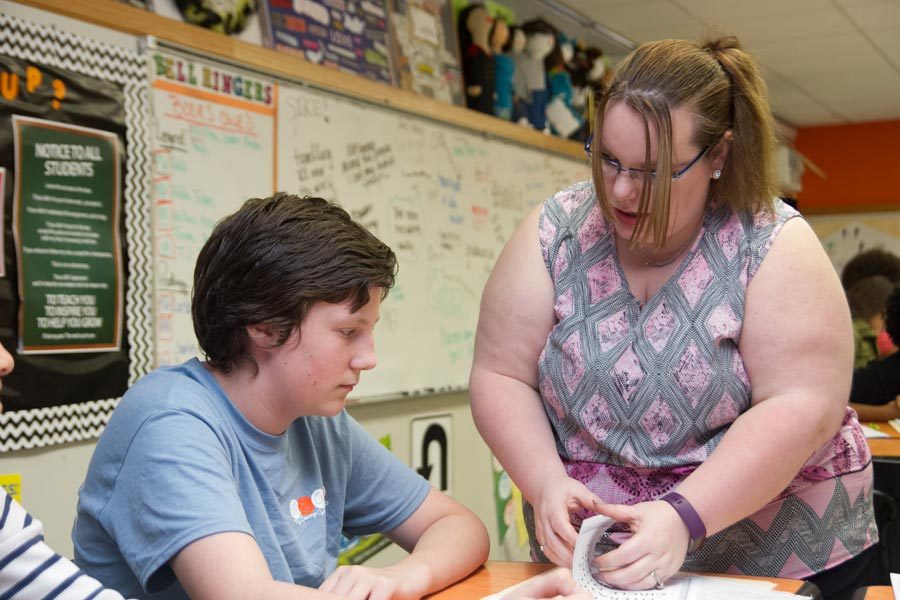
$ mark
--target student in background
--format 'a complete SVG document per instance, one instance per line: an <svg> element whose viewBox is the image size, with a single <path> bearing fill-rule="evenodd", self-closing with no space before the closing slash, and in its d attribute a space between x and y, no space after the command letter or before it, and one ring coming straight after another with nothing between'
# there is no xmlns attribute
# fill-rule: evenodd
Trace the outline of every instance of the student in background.
<svg viewBox="0 0 900 600"><path fill-rule="evenodd" d="M874 248L860 252L855 255L846 263L841 272L841 283L845 290L849 290L855 283L864 278L876 275L881 275L893 282L900 282L900 257L893 253L880 248Z"/></svg>
<svg viewBox="0 0 900 600"><path fill-rule="evenodd" d="M595 511L618 520L624 543L601 542L598 579L621 588L660 588L678 569L807 579L819 587L827 600L847 598L881 574L872 503L872 462L855 414L847 408L852 360L851 321L841 285L816 235L797 212L778 200L772 159L775 139L772 115L758 65L731 36L699 44L675 39L642 44L621 62L599 104L590 150L593 180L577 183L548 199L525 219L502 252L484 290L470 382L473 416L482 435L527 500L525 514L534 558L570 565L578 522Z"/></svg>
<svg viewBox="0 0 900 600"><path fill-rule="evenodd" d="M369 436L344 410L346 399L364 372L375 367L374 332L382 300L394 282L395 254L339 207L321 199L278 194L270 198L250 200L216 226L200 253L195 267L192 308L195 332L206 359L158 369L128 389L97 444L80 496L73 536L77 564L102 581L138 598L213 600L253 598L406 600L419 598L459 580L486 560L489 542L485 528L474 514L430 485ZM394 565L380 569L357 566L335 568L342 530L357 536L381 531L411 553Z"/></svg>
<svg viewBox="0 0 900 600"><path fill-rule="evenodd" d="M0 598L7 600L36 600L53 597L58 600L122 600L122 596L116 592L104 588L101 583L85 574L70 561L56 553L43 541L43 530L41 522L33 517L0 486ZM14 359L4 347L0 345L0 377L6 376L14 369Z"/></svg>
<svg viewBox="0 0 900 600"><path fill-rule="evenodd" d="M850 399L851 407L857 411L860 420L871 421L885 421L900 417L900 353L895 353L885 358L871 361L863 367L855 369L853 376ZM900 286L893 289L886 301L884 312L885 330L894 343L900 341Z"/></svg>
<svg viewBox="0 0 900 600"><path fill-rule="evenodd" d="M889 251L879 248L874 248L860 252L849 260L842 270L841 277L842 284L845 290L849 290L853 285L861 279L876 275L884 276L892 283L900 283L900 257ZM876 341L878 356L883 358L897 351L897 347L890 339L885 331L877 336Z"/></svg>
<svg viewBox="0 0 900 600"><path fill-rule="evenodd" d="M894 288L894 283L886 277L880 275L866 276L852 284L846 293L852 320L854 339L854 368L862 368L878 357L877 337L884 332L884 316L886 299Z"/></svg>

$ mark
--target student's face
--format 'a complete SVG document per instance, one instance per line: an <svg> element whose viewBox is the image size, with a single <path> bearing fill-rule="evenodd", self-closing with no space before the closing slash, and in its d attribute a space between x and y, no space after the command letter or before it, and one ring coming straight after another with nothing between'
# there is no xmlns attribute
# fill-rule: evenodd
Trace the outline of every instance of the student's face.
<svg viewBox="0 0 900 600"><path fill-rule="evenodd" d="M600 149L595 145L594 152L601 151L615 159L625 168L655 169L657 161L657 135L654 128L650 127L650 164L645 166L645 130L643 118L630 107L618 101L609 107L603 119ZM667 235L671 237L687 229L695 228L702 217L705 208L711 174L716 167L709 154L697 162L679 179L671 182L669 219ZM635 229L638 205L640 200L642 181L633 179L621 172L618 176L604 176L603 183L608 201L615 217L616 232L624 239L630 239ZM672 166L675 171L689 164L702 150L692 142L695 125L695 117L692 111L683 107L670 110L673 138ZM640 242L648 243L649 239Z"/></svg>
<svg viewBox="0 0 900 600"><path fill-rule="evenodd" d="M286 409L295 416L334 416L343 410L347 396L358 383L362 372L375 367L374 327L380 315L381 288L370 288L370 302L353 313L349 302L335 304L320 302L313 305L300 325L283 345L273 350L272 373L281 389L287 392L284 401L290 404Z"/></svg>
<svg viewBox="0 0 900 600"><path fill-rule="evenodd" d="M10 353L0 344L0 377L6 376L8 374L13 370L14 364L14 360ZM3 409L2 404L0 401L0 413ZM0 380L0 388L2 388L2 380Z"/></svg>

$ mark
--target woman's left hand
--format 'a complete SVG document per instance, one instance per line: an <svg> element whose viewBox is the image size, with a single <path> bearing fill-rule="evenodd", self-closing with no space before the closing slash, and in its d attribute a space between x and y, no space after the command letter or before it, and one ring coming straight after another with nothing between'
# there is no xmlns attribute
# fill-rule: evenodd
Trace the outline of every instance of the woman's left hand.
<svg viewBox="0 0 900 600"><path fill-rule="evenodd" d="M687 527L672 506L663 501L650 501L631 506L605 504L597 508L598 512L629 526L632 532L631 537L615 549L599 557L595 561L600 570L599 577L607 584L616 588L631 590L651 589L657 586L657 577L660 583L677 572L684 561L690 540Z"/></svg>

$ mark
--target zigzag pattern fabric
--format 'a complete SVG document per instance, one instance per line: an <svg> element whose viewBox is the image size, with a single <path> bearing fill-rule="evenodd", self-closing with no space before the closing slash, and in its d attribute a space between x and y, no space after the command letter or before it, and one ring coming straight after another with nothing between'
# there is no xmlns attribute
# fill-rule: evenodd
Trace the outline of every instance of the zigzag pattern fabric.
<svg viewBox="0 0 900 600"><path fill-rule="evenodd" d="M151 174L148 122L150 124L149 93L146 78L124 82L125 101L127 162L125 182L125 227L128 246L129 268L125 307L129 331L129 387L154 368L154 356L152 324L153 315L152 296L152 275L151 208L149 197ZM137 77L145 75L142 70Z"/></svg>
<svg viewBox="0 0 900 600"><path fill-rule="evenodd" d="M732 422L750 407L750 385L738 348L743 318L746 289L784 223L799 214L778 200L775 215L739 215L723 205L712 205L704 218L702 233L672 277L643 307L631 293L617 258L613 231L603 218L592 182L581 182L561 192L544 203L539 232L545 262L554 284L556 322L539 359L539 381L542 398L567 472L607 502L631 504L654 499L673 489L713 452ZM687 559L684 569L801 578L841 563L878 541L872 507L872 467L868 448L854 413L848 408L841 428L834 438L813 455L787 489L760 511L708 539L702 548Z"/></svg>
<svg viewBox="0 0 900 600"><path fill-rule="evenodd" d="M153 355L151 328L152 308L150 303L151 261L149 188L150 174L148 135L149 113L146 60L134 51L89 39L52 27L34 24L6 14L0 14L0 54L63 69L115 83L123 88L126 131L126 158L124 200L126 239L129 265L125 304L130 346L129 385L152 369ZM17 450L98 438L119 399L104 399L73 405L0 413L0 451Z"/></svg>

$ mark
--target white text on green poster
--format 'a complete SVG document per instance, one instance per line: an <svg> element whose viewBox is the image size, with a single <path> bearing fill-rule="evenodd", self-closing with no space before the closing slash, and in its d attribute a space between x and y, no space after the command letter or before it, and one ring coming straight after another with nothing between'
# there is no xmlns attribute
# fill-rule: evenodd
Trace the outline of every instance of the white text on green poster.
<svg viewBox="0 0 900 600"><path fill-rule="evenodd" d="M20 297L20 352L89 352L120 349L122 301L121 252L118 228L120 188L120 152L117 135L108 132L38 119L14 116L16 163L15 229L18 254L18 277Z"/></svg>

